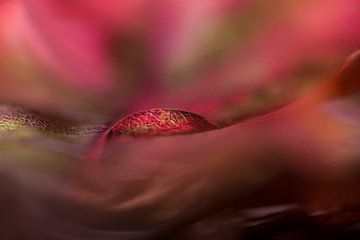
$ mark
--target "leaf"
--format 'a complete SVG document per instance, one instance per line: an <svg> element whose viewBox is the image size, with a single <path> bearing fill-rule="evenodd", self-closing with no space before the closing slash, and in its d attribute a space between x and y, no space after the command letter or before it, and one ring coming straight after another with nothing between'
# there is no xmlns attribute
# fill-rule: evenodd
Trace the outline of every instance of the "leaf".
<svg viewBox="0 0 360 240"><path fill-rule="evenodd" d="M97 134L102 131L103 131L104 127L99 125L99 126L81 124L69 120L61 119L57 119L24 109L23 108L6 105L0 105L0 133L7 132L15 130L26 131L28 130L33 131L40 131L44 133L50 134L73 135L90 135Z"/></svg>

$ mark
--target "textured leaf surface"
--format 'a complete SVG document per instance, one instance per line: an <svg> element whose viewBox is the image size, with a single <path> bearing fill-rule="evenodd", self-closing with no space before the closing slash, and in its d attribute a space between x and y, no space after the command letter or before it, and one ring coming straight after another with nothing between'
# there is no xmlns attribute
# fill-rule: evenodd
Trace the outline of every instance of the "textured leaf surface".
<svg viewBox="0 0 360 240"><path fill-rule="evenodd" d="M99 125L99 126L84 125L66 120L53 118L20 108L6 105L2 105L0 108L0 132L5 132L22 129L23 130L30 130L41 131L50 134L75 135L89 135L96 134L103 131L104 127Z"/></svg>

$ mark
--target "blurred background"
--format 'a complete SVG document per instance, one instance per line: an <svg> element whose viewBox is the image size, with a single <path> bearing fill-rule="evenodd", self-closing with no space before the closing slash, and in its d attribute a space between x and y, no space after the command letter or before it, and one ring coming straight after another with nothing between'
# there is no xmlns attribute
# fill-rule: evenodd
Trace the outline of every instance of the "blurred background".
<svg viewBox="0 0 360 240"><path fill-rule="evenodd" d="M241 102L256 90L270 88L274 93L263 93L278 99L276 92L284 98L297 94L302 86L334 74L347 56L358 46L360 36L359 27L359 2L355 0L337 1L267 1L225 0L186 2L181 1L147 0L126 1L110 0L105 3L97 0L82 1L2 0L1 5L1 74L2 78L1 99L6 102L19 104L55 112L70 109L113 115L134 108L143 109L153 105L182 107L212 116L221 108L231 113L233 108L249 111Z"/></svg>
<svg viewBox="0 0 360 240"><path fill-rule="evenodd" d="M350 0L105 0L0 0L0 179L0 239L260 239L305 239L343 239L347 237L360 237L358 208L360 197L358 190L359 163L359 98L356 94L316 105L299 107L295 101L314 91L318 85L334 78L347 58L360 44L360 0ZM135 139L123 142L96 143L99 136L114 123L126 115L150 108L165 108L180 109L198 114L222 129L186 135ZM254 120L250 117L271 112L290 103L287 113ZM100 167L93 159L91 150L104 143Z"/></svg>

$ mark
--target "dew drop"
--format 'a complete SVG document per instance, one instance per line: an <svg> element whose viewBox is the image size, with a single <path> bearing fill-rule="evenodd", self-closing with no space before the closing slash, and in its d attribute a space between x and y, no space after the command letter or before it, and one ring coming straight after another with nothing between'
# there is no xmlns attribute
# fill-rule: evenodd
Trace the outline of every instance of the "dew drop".
<svg viewBox="0 0 360 240"><path fill-rule="evenodd" d="M196 114L180 110L155 108L157 109L151 109L139 112L126 116L119 121L111 128L110 135L144 136L168 135L193 133L198 132L205 131L218 128L214 124L210 123L201 116Z"/></svg>

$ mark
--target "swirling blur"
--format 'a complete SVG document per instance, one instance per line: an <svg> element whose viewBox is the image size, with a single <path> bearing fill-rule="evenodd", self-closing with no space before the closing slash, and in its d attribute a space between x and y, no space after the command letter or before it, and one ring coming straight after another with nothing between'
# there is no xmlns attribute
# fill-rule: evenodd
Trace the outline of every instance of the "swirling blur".
<svg viewBox="0 0 360 240"><path fill-rule="evenodd" d="M343 239L360 237L360 193L357 188L360 181L360 49L360 2L356 0L193 0L0 0L0 179L0 239L55 239L59 240L86 239Z"/></svg>

